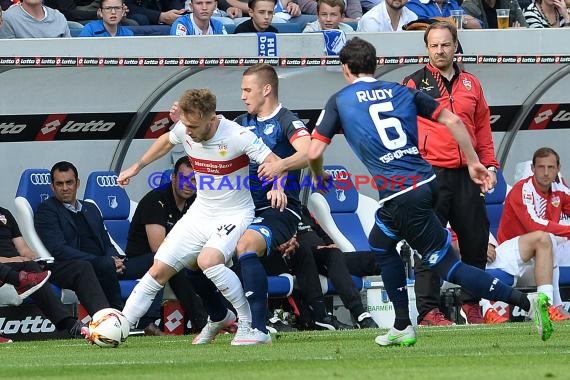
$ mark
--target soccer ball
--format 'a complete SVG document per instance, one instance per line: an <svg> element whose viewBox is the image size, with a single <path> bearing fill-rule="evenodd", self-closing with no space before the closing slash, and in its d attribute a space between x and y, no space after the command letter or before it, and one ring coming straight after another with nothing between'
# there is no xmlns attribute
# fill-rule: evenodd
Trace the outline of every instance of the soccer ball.
<svg viewBox="0 0 570 380"><path fill-rule="evenodd" d="M111 308L105 308L95 313L89 325L89 340L100 347L108 348L109 347L117 347L127 339L130 329L130 324L124 315L118 310Z"/></svg>

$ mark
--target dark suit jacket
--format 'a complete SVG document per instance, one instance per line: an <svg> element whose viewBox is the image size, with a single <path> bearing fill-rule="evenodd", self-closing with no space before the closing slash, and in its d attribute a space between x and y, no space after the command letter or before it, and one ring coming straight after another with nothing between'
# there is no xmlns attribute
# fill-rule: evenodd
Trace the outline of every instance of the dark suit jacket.
<svg viewBox="0 0 570 380"><path fill-rule="evenodd" d="M37 211L34 216L34 222L37 233L49 252L57 259L64 260L82 260L91 261L101 256L96 253L91 253L80 250L80 242L78 229L72 217L63 204L53 197L41 203ZM105 252L105 256L120 256L113 245L104 226L102 217L97 207L90 202L81 201L83 208L82 212L93 232L95 239L101 247L101 251Z"/></svg>

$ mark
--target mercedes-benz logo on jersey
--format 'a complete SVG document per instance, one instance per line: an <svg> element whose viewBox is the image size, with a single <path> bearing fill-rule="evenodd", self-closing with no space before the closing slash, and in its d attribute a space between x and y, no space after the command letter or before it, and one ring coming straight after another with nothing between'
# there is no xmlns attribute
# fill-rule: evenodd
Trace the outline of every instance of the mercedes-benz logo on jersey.
<svg viewBox="0 0 570 380"><path fill-rule="evenodd" d="M344 202L346 199L345 191L342 189L335 189L336 191L336 197L339 202Z"/></svg>
<svg viewBox="0 0 570 380"><path fill-rule="evenodd" d="M118 207L118 203L116 197L117 196L111 195L109 196L108 197L108 203L110 208L114 209Z"/></svg>
<svg viewBox="0 0 570 380"><path fill-rule="evenodd" d="M49 185L51 182L51 177L49 173L32 173L29 178L32 185Z"/></svg>
<svg viewBox="0 0 570 380"><path fill-rule="evenodd" d="M106 176L97 176L96 178L96 182L99 187L114 187L118 186L118 182L117 181L118 177L115 175L108 175Z"/></svg>

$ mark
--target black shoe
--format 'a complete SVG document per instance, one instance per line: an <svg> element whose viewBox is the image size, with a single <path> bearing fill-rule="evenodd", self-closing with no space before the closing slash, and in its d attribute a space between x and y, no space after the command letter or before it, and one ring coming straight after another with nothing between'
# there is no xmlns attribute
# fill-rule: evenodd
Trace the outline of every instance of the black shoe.
<svg viewBox="0 0 570 380"><path fill-rule="evenodd" d="M86 326L77 321L68 331L68 332L71 337L71 338L78 339L85 339L86 337L86 332L88 331Z"/></svg>
<svg viewBox="0 0 570 380"><path fill-rule="evenodd" d="M364 312L366 313L361 314L358 318L357 326L361 329L370 328L378 328L378 326L371 316L368 312Z"/></svg>
<svg viewBox="0 0 570 380"><path fill-rule="evenodd" d="M315 321L314 326L315 330L345 330L354 329L354 326L343 323L339 321L332 314L328 314L320 321Z"/></svg>
<svg viewBox="0 0 570 380"><path fill-rule="evenodd" d="M163 331L158 328L154 323L150 323L147 327L144 328L144 335L147 336L162 336L166 335Z"/></svg>
<svg viewBox="0 0 570 380"><path fill-rule="evenodd" d="M296 328L291 326L287 323L276 317L273 317L268 320L266 326L270 333L285 332L296 332L299 330Z"/></svg>

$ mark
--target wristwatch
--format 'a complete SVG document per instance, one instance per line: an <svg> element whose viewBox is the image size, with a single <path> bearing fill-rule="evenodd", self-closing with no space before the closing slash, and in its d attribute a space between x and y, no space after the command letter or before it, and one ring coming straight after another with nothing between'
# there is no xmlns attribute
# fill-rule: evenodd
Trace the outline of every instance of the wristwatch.
<svg viewBox="0 0 570 380"><path fill-rule="evenodd" d="M497 173L497 168L493 166L489 166L488 168L487 166L487 170L491 171L492 172Z"/></svg>

